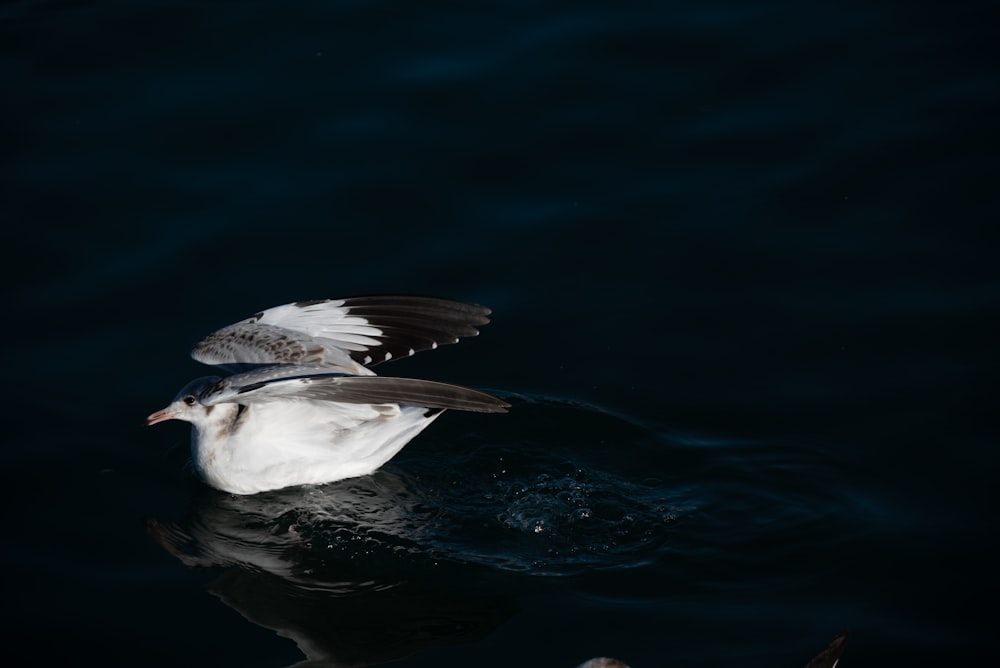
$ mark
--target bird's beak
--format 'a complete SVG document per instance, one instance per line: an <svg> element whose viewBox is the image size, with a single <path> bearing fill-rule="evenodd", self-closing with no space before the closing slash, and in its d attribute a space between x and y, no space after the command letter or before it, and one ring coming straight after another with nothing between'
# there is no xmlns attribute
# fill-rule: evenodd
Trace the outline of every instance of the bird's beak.
<svg viewBox="0 0 1000 668"><path fill-rule="evenodd" d="M146 419L146 425L149 426L165 421L176 418L178 414L177 411L170 410L169 408L165 408L149 415Z"/></svg>

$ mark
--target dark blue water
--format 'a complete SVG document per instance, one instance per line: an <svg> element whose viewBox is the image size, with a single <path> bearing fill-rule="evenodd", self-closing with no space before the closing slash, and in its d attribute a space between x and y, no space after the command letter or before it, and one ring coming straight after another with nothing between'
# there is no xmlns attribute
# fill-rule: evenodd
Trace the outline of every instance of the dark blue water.
<svg viewBox="0 0 1000 668"><path fill-rule="evenodd" d="M614 655L634 666L802 666L844 628L852 631L841 666L953 665L994 655L996 416L998 78L994 29L979 5L742 3L63 2L9 2L0 9L0 74L4 83L0 216L4 221L4 630L17 664L96 660L108 665L307 665L574 666L592 656ZM300 299L403 292L464 299L493 307L494 321L477 339L385 367L382 372L467 384L496 392L514 404L508 416L446 415L371 478L234 498L204 487L187 466L188 432L175 423L147 431L141 421L202 370L186 353L199 336L269 306Z"/></svg>

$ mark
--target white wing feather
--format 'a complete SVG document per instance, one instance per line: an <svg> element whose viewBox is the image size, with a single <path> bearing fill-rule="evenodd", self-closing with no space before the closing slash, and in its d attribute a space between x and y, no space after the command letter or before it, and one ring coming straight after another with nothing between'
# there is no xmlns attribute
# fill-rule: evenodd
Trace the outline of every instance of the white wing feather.
<svg viewBox="0 0 1000 668"><path fill-rule="evenodd" d="M359 375L373 375L368 366L458 341L460 337L478 335L476 327L488 323L489 309L473 304L433 298L402 296L380 296L289 303L262 311L247 319L214 332L197 344L191 354L193 358L206 364L239 368L246 365L285 364L322 366L334 371Z"/></svg>

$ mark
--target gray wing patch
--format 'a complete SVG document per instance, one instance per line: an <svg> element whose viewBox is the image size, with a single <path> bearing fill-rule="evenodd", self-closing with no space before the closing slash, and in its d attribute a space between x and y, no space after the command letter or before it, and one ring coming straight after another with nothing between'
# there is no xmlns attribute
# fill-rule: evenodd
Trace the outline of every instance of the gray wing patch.
<svg viewBox="0 0 1000 668"><path fill-rule="evenodd" d="M192 358L205 364L226 367L237 370L244 365L281 364L327 366L354 373L361 371L344 350L330 345L324 345L324 341L284 328L266 324L244 322L225 327L207 336L195 346L191 353Z"/></svg>
<svg viewBox="0 0 1000 668"><path fill-rule="evenodd" d="M319 366L293 365L268 365L254 367L220 379L200 396L202 404L209 405L230 402L248 403L285 398L294 398L299 389L297 385L281 382L291 380L300 381L304 378L313 377L342 377L342 374L331 373L330 368Z"/></svg>

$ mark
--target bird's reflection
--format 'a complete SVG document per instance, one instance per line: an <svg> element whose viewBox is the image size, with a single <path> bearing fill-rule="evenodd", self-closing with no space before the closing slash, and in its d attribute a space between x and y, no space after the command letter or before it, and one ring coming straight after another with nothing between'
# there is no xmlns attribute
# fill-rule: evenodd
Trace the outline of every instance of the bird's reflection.
<svg viewBox="0 0 1000 668"><path fill-rule="evenodd" d="M222 573L207 586L211 592L252 622L293 640L306 659L298 665L346 666L373 665L395 660L435 645L481 639L513 613L512 601L487 584L482 572L471 573L470 567L441 561L421 541L422 527L433 513L405 477L384 469L375 475L323 486L295 488L241 498L199 487L191 515L180 523L149 521L147 530L164 549L190 567L219 569Z"/></svg>

